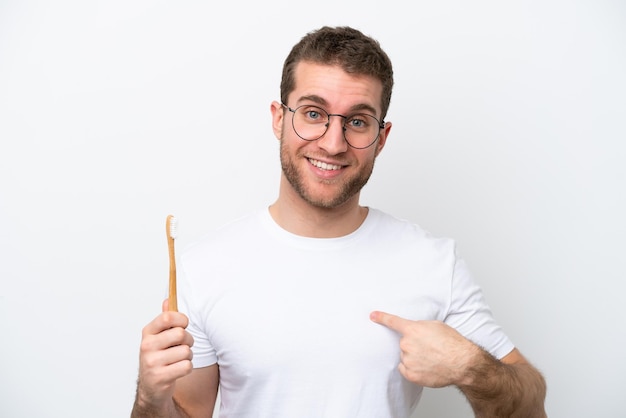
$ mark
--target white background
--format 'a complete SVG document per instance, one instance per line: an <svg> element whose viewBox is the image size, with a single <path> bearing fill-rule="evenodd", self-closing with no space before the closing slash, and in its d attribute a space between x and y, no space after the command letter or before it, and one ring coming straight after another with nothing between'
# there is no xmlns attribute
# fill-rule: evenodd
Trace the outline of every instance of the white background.
<svg viewBox="0 0 626 418"><path fill-rule="evenodd" d="M377 38L395 63L396 87L387 119L395 125L361 202L418 223L435 234L454 237L499 320L522 351L545 374L549 387L547 409L550 417L626 417L624 284L626 185L626 4L620 0L438 1L199 2L195 1L0 1L0 417L123 417L129 414L134 395L141 327L159 312L167 281L166 214L179 218L179 248L206 231L275 200L279 176L278 143L271 132L269 103L278 97L282 62L292 45L308 31L323 25L352 25ZM426 390L417 417L469 417L472 413L455 389Z"/></svg>

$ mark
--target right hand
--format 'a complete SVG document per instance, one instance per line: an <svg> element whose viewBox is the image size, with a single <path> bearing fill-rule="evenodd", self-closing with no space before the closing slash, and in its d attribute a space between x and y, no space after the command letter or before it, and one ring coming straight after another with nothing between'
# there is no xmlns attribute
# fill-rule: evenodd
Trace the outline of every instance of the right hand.
<svg viewBox="0 0 626 418"><path fill-rule="evenodd" d="M193 337L185 329L188 325L188 317L181 313L168 310L168 300L166 299L162 306L162 313L143 328L140 350L139 373L137 396L137 401L145 406L149 405L158 409L172 399L176 380L191 373L192 369L192 353Z"/></svg>

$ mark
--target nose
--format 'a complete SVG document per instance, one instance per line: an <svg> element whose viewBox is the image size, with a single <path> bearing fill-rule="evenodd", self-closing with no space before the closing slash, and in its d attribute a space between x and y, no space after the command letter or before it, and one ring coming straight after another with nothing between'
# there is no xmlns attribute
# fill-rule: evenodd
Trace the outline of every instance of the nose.
<svg viewBox="0 0 626 418"><path fill-rule="evenodd" d="M345 138L344 131L345 133L344 118L342 115L329 115L329 120L327 124L327 129L324 135L317 140L318 146L323 149L331 155L335 155L347 151L349 146ZM333 116L336 116L336 120L333 124Z"/></svg>

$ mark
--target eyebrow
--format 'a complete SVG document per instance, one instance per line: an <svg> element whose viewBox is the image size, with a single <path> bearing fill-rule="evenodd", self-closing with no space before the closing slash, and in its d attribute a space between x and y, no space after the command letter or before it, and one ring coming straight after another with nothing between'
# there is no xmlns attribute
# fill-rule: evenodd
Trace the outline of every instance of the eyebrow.
<svg viewBox="0 0 626 418"><path fill-rule="evenodd" d="M300 97L297 101L298 106L303 102L310 101L315 103L321 106L328 106L329 103L323 98L319 96L315 95L306 95ZM377 115L376 110L371 106L367 104L363 103L358 104L354 105L350 108L350 113L358 112L363 111L368 111L372 113L372 115Z"/></svg>

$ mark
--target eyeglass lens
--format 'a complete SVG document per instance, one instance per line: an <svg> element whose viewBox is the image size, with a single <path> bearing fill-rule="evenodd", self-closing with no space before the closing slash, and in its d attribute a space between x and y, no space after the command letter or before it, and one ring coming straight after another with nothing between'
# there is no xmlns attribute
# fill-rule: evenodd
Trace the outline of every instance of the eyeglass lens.
<svg viewBox="0 0 626 418"><path fill-rule="evenodd" d="M308 141L313 141L322 137L326 132L330 124L330 116L336 116L342 118L344 137L348 144L355 148L366 148L374 143L378 139L381 123L374 117L367 114L354 114L349 116L337 115L330 115L323 109L316 106L307 105L303 105L294 110L290 109L294 114L293 119L293 127L297 135L301 138Z"/></svg>

